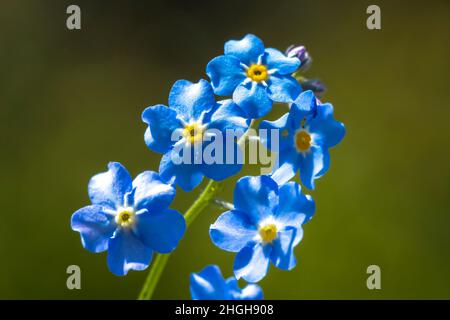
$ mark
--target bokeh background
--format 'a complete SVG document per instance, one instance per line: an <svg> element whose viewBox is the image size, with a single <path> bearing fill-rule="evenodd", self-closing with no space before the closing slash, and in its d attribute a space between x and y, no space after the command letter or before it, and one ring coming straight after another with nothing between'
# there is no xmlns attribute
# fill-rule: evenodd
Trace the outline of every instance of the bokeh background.
<svg viewBox="0 0 450 320"><path fill-rule="evenodd" d="M107 269L106 254L92 254L82 248L78 234L70 230L70 216L77 209L88 204L87 183L92 175L104 171L109 160L120 161L135 175L142 171L158 168L160 156L147 149L143 140L145 126L139 118L145 106L166 102L170 86L178 79L198 80L205 77L205 66L210 59L221 54L226 40L253 33L261 37L267 45L283 49L293 43L306 44L315 61L306 76L321 78L329 88L323 100L333 102L336 118L346 123L347 137L333 152L330 172L318 182L318 189L311 193L317 202L317 215L305 228L305 238L296 250L298 265L291 273L273 268L261 283L267 299L407 299L450 298L449 169L450 107L448 103L450 2L444 1L252 1L29 1L2 1L0 8L0 164L0 209L0 299L135 299L147 272L133 272L122 278L112 275ZM155 294L158 299L189 299L188 275L212 263L219 264L227 277L231 275L234 255L215 248L209 240L208 227L223 210L212 205L196 220L171 258ZM79 4L82 12L82 31L66 30L66 9L69 4ZM382 15L382 30L372 31L366 28L366 9L369 4L379 4ZM382 289L369 291L366 286L366 267L372 264L380 265L382 273ZM82 289L70 291L66 288L66 266L78 264L82 271ZM179 191L173 207L184 212L200 190L189 193ZM230 200L235 179L230 179L221 198ZM277 107L268 118L275 119L287 110ZM242 174L258 174L256 168L248 168Z"/></svg>

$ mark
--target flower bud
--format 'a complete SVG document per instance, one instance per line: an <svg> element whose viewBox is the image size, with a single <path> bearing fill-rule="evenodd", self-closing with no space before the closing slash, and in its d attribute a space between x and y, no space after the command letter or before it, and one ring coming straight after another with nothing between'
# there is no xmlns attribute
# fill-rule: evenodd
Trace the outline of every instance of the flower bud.
<svg viewBox="0 0 450 320"><path fill-rule="evenodd" d="M301 64L301 68L304 69L308 68L312 60L308 52L305 47L301 45L297 46L295 45L291 45L286 51L286 55L289 57L296 57L300 60Z"/></svg>
<svg viewBox="0 0 450 320"><path fill-rule="evenodd" d="M312 90L313 91L315 95L320 97L326 90L326 87L323 82L317 79L310 79L312 80L307 80L301 83L304 91L308 90Z"/></svg>

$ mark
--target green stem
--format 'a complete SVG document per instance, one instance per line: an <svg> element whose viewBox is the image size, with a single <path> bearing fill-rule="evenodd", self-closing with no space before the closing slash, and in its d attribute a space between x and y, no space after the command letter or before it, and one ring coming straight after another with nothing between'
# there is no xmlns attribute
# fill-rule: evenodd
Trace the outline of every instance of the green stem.
<svg viewBox="0 0 450 320"><path fill-rule="evenodd" d="M187 227L191 224L198 215L211 203L222 188L222 183L216 181L210 180L207 186L197 199L189 208L184 215ZM149 273L142 288L138 298L140 300L150 300L162 274L170 256L170 254L157 254ZM247 129L247 132L239 139L238 143L240 147L244 147L247 137L251 131ZM252 120L250 127L251 129L255 125L255 121Z"/></svg>
<svg viewBox="0 0 450 320"><path fill-rule="evenodd" d="M159 279L165 267L170 256L170 254L157 254L150 271L146 279L138 298L138 300L150 300L157 285Z"/></svg>
<svg viewBox="0 0 450 320"><path fill-rule="evenodd" d="M207 207L209 203L213 201L215 197L220 191L222 188L222 184L216 181L210 180L207 186L196 201L194 202L184 215L187 227L191 224L196 217Z"/></svg>

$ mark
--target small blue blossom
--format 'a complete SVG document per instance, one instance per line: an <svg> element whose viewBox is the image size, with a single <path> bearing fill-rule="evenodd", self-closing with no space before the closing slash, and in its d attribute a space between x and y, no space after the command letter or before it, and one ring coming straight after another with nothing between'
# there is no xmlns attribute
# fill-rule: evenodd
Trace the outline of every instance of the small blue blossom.
<svg viewBox="0 0 450 320"><path fill-rule="evenodd" d="M300 94L291 107L289 112L274 122L266 121L261 122L260 129L265 129L269 130L274 129L279 130L279 143L278 168L272 173L272 178L281 184L291 179L299 169L302 183L311 190L315 188L314 180L319 178L327 172L330 162L329 148L338 144L343 138L345 134L345 129L344 124L333 119L333 106L328 103L323 104L318 101L312 91L308 90ZM272 149L271 135L267 135L267 139L261 139L263 144Z"/></svg>
<svg viewBox="0 0 450 320"><path fill-rule="evenodd" d="M233 276L225 280L223 277L219 267L215 265L211 265L204 268L200 273L192 273L190 277L190 291L193 300L263 300L263 293L260 286L253 284L248 285L242 289L238 287L238 282Z"/></svg>
<svg viewBox="0 0 450 320"><path fill-rule="evenodd" d="M249 123L244 112L234 103L230 100L224 100L216 103L211 85L206 80L201 80L197 83L192 83L186 80L179 80L173 86L169 95L169 107L162 105L157 105L146 108L142 115L143 121L149 125L145 133L145 142L150 149L156 152L164 154L160 164L159 171L162 178L166 181L175 182L185 191L190 191L200 184L204 176L219 181L229 177L239 172L242 166L242 154L234 138L231 142L231 148L225 141L228 132L238 132L242 134L247 130ZM215 155L220 160L210 164L203 158L206 148L218 138L223 139L220 157L218 151ZM186 153L190 154L188 163L181 160Z"/></svg>
<svg viewBox="0 0 450 320"><path fill-rule="evenodd" d="M280 269L289 270L295 267L296 261L293 250L300 242L303 234L302 225L311 219L315 210L315 204L312 198L301 193L301 188L296 182L290 182L279 187L275 181L266 175L256 177L243 177L237 182L234 192L234 209L223 213L210 228L210 236L214 244L224 250L237 253L234 264L234 272L237 279L242 278L249 282L257 282L263 278L268 271L271 262Z"/></svg>
<svg viewBox="0 0 450 320"><path fill-rule="evenodd" d="M118 276L126 275L129 270L143 270L147 268L152 259L153 252L166 253L173 251L184 234L186 227L184 217L178 212L168 208L175 196L175 189L171 186L163 183L157 173L150 171L146 171L138 175L133 181L129 173L120 163L112 162L108 164L108 171L94 176L89 182L88 191L92 205L81 208L72 215L71 224L72 229L80 233L83 247L91 252L98 253L108 250L107 262L110 271Z"/></svg>
<svg viewBox="0 0 450 320"><path fill-rule="evenodd" d="M263 42L256 36L248 34L241 40L231 40L225 43L224 54L211 60L207 65L206 72L211 80L215 94L222 96L232 95L234 102L245 111L250 118L259 118L267 114L272 108L273 101L278 102L291 103L301 91L301 86L291 74L299 68L301 63L297 57L288 57L276 49L270 48L265 49Z"/></svg>

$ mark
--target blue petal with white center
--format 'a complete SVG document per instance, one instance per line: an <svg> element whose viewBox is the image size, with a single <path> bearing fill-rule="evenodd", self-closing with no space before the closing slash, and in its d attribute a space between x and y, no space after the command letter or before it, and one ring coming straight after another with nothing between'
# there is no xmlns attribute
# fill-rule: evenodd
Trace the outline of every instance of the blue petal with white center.
<svg viewBox="0 0 450 320"><path fill-rule="evenodd" d="M260 118L267 114L271 109L274 102L292 103L303 89L297 80L291 76L300 66L300 60L296 57L288 57L276 49L271 48L265 49L263 42L256 36L249 34L240 40L230 40L225 45L224 55L212 59L207 65L206 72L211 80L215 95L231 95L235 103L244 110L249 118Z"/></svg>
<svg viewBox="0 0 450 320"><path fill-rule="evenodd" d="M229 278L225 280L219 267L215 265L211 265L206 267L201 271L197 273L192 273L190 277L190 289L192 300L261 300L263 297L262 289L257 285L252 284L248 285L242 289L238 286L237 280L234 278Z"/></svg>
<svg viewBox="0 0 450 320"><path fill-rule="evenodd" d="M200 184L204 176L219 181L228 178L241 170L243 157L234 137L241 135L247 130L250 123L245 112L230 100L216 102L211 85L204 80L194 83L184 80L179 80L174 85L169 96L169 108L158 105L145 109L142 118L149 125L145 135L145 140L149 148L157 152L163 153L159 169L160 177L167 183L174 183L178 185L185 191L190 191ZM231 142L227 139L231 135Z"/></svg>
<svg viewBox="0 0 450 320"><path fill-rule="evenodd" d="M174 250L185 233L186 226L184 218L179 212L168 208L175 195L174 187L164 183L157 173L149 171L143 172L132 181L128 172L120 163L112 162L108 166L108 171L94 176L89 183L89 191L93 204L77 210L72 216L71 223L72 229L80 234L83 247L92 252L108 251L108 266L112 273L121 276L126 275L129 270L142 270L147 268L151 261L153 252L168 253Z"/></svg>
<svg viewBox="0 0 450 320"><path fill-rule="evenodd" d="M280 186L271 178L267 176L258 176L256 177L243 177L237 183L234 192L234 209L223 213L210 227L210 236L213 243L221 249L232 252L237 252L233 269L237 279L242 278L249 282L257 282L264 278L268 271L271 263L281 269L290 270L296 265L296 261L293 250L301 241L303 234L302 225L311 219L315 210L314 202L310 196L306 196L301 193L301 187L293 182Z"/></svg>
<svg viewBox="0 0 450 320"><path fill-rule="evenodd" d="M266 139L262 139L262 143L267 146L270 150L279 151L277 165L274 169L272 176L279 184L283 184L293 178L298 170L300 171L300 177L303 184L309 189L315 189L315 180L321 177L328 171L330 163L330 158L329 149L339 143L345 135L345 129L344 124L333 119L333 109L332 105L328 103L324 104L317 100L312 91L308 90L300 94L292 105L289 114L285 115L275 122L263 121L259 128L269 129L277 129L280 133L280 141L279 143L282 147L278 150L273 150L273 143L269 135Z"/></svg>

